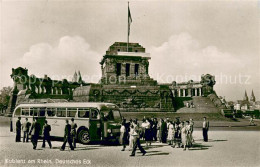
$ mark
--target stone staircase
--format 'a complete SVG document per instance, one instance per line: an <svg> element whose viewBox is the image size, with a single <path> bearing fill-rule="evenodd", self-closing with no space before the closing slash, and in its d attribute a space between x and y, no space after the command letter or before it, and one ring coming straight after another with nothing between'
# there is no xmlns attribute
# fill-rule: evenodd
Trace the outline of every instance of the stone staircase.
<svg viewBox="0 0 260 167"><path fill-rule="evenodd" d="M220 111L208 97L192 97L193 105L194 103L194 108L189 108L185 107L181 108L178 110L177 109L177 113L216 113Z"/></svg>
<svg viewBox="0 0 260 167"><path fill-rule="evenodd" d="M195 106L196 112L201 113L215 113L220 111L208 97L193 97L193 102Z"/></svg>

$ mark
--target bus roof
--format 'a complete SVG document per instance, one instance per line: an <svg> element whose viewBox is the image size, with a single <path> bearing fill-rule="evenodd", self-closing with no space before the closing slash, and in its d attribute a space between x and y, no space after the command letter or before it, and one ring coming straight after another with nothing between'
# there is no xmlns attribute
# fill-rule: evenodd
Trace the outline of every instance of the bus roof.
<svg viewBox="0 0 260 167"><path fill-rule="evenodd" d="M77 107L75 108L91 107L100 109L103 106L116 106L115 104L111 103L94 102L62 102L60 103L30 103L24 104L20 104L15 108L22 107L45 107L49 108L62 107L68 108L72 107L70 108Z"/></svg>

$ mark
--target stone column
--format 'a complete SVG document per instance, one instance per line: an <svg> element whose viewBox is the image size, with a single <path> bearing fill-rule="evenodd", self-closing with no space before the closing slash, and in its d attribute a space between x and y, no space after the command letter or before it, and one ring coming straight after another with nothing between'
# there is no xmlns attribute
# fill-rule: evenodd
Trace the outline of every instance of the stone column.
<svg viewBox="0 0 260 167"><path fill-rule="evenodd" d="M186 97L186 89L183 89L183 97Z"/></svg>
<svg viewBox="0 0 260 167"><path fill-rule="evenodd" d="M203 88L199 88L199 95L202 96L202 90L201 89Z"/></svg>
<svg viewBox="0 0 260 167"><path fill-rule="evenodd" d="M192 89L190 89L192 88L188 89L188 97L191 97L192 95Z"/></svg>
<svg viewBox="0 0 260 167"><path fill-rule="evenodd" d="M130 63L130 75L131 77L135 77L134 69L135 67L134 68L135 64L134 63Z"/></svg>
<svg viewBox="0 0 260 167"><path fill-rule="evenodd" d="M178 96L181 97L181 91L182 90L178 89Z"/></svg>
<svg viewBox="0 0 260 167"><path fill-rule="evenodd" d="M195 96L197 96L197 88L195 88Z"/></svg>
<svg viewBox="0 0 260 167"><path fill-rule="evenodd" d="M121 75L124 76L125 76L126 72L126 63L121 63Z"/></svg>

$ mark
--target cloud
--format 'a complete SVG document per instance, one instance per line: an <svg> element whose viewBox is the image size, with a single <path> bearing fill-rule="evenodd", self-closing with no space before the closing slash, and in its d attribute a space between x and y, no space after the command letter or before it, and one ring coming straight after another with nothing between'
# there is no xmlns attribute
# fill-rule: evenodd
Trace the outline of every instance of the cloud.
<svg viewBox="0 0 260 167"><path fill-rule="evenodd" d="M101 74L99 62L102 58L100 54L92 50L91 49L89 44L82 37L76 36L70 37L72 36L63 36L58 42L57 46L53 46L48 43L39 43L31 46L29 52L25 53L21 60L21 64L28 69L29 69L29 73L34 74L39 77L42 77L45 73L53 79L61 79L66 78L70 79L76 70L80 70L82 75L85 76L85 80L89 82L97 82L100 76L96 76ZM87 77L95 77L92 79Z"/></svg>
<svg viewBox="0 0 260 167"><path fill-rule="evenodd" d="M192 37L189 33L182 33L180 34L171 36L167 41L156 47L150 47L149 50L151 54L150 69L150 76L152 77L161 83L170 83L174 81L180 82L187 81L191 79L195 81L200 81L200 75L209 73L216 76L216 82L215 89L218 95L226 96L230 99L236 100L242 98L245 90L250 91L254 89L256 95L259 99L259 85L260 81L259 72L259 58L255 60L254 56L244 55L243 58L237 56L232 53L226 52L215 46L201 46L200 42Z"/></svg>
<svg viewBox="0 0 260 167"><path fill-rule="evenodd" d="M205 74L207 73L215 75L219 75L221 73L224 75L233 75L238 74L239 71L233 66L242 67L245 65L240 60L230 53L224 52L215 46L201 47L199 41L193 38L190 34L186 33L182 33L180 34L171 36L168 41L164 43L157 47L151 47L151 57L152 57L150 66L152 75L155 79L157 78L159 82L165 82L169 81L170 76L183 76L188 76L193 77L194 75L199 77L201 74ZM194 78L187 77L187 80ZM161 76L159 78L156 76Z"/></svg>

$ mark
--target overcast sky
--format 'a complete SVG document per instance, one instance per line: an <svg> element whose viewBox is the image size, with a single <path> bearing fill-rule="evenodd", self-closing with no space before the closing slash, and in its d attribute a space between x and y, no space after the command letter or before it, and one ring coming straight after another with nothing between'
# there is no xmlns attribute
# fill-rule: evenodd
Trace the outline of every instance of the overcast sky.
<svg viewBox="0 0 260 167"><path fill-rule="evenodd" d="M200 81L200 74L209 73L216 76L216 84L215 89L218 95L224 96L229 100L242 99L246 89L249 96L253 88L258 101L260 97L260 88L259 11L260 4L256 1L156 1L130 1L130 8L133 21L131 25L130 42L138 42L151 54L150 67L150 76L162 83L172 82L174 80L180 81L192 79ZM68 78L74 74L75 70L80 70L86 81L98 82L101 72L99 63L109 46L115 42L127 40L127 1L72 1L43 1L8 1L2 0L1 5L1 80L0 88L14 84L10 78L11 70L20 66L28 68L29 73L42 78L44 74L57 79Z"/></svg>

